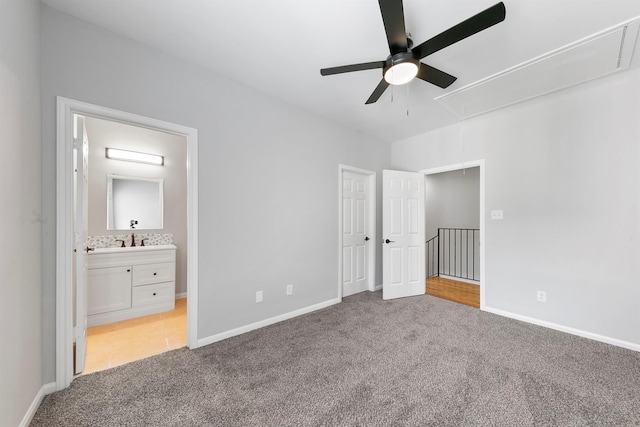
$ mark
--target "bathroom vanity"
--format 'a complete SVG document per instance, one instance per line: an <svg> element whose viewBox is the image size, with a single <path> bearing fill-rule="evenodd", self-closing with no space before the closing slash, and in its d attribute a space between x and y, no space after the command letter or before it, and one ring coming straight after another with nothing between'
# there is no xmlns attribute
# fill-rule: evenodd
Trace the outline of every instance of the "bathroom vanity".
<svg viewBox="0 0 640 427"><path fill-rule="evenodd" d="M171 310L175 308L175 269L176 245L157 245L153 246L114 248L98 248L88 254L87 313L87 326L94 326Z"/></svg>

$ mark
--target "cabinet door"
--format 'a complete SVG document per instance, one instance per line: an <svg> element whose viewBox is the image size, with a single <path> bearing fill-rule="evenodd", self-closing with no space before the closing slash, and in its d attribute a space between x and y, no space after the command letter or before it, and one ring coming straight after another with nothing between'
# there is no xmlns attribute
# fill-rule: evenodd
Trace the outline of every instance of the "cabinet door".
<svg viewBox="0 0 640 427"><path fill-rule="evenodd" d="M88 293L87 310L89 315L96 314L131 308L131 267L126 266L114 267L90 269L88 275Z"/></svg>

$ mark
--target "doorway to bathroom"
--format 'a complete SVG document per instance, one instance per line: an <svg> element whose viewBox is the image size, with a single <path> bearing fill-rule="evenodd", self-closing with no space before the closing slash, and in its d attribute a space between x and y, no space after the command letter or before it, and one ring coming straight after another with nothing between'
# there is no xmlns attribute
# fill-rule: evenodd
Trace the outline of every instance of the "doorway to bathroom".
<svg viewBox="0 0 640 427"><path fill-rule="evenodd" d="M187 146L185 136L95 117L74 115L75 123L79 117L83 119L88 147L88 236L85 243L91 250L88 254L86 357L84 367L80 366L76 351L75 374L86 374L114 367L181 347L186 346L186 303L187 289L186 262L188 257L186 216L187 212ZM166 275L156 280L137 280L137 272L142 268L168 268ZM170 245L176 246L167 252L172 260L164 266L157 263L162 260L152 254L164 254L154 249ZM148 259L142 264L131 258L143 254ZM131 154L157 157L131 159L126 156ZM121 254L124 265L117 265L117 254ZM129 252L110 252L114 248Z"/></svg>
<svg viewBox="0 0 640 427"><path fill-rule="evenodd" d="M67 387L78 370L88 372L104 369L185 345L194 349L197 344L197 130L187 127L59 97L58 101L57 244L58 251L57 270L56 353L57 357L56 382L58 390ZM131 276L129 292L120 292L121 297L113 297L113 292L106 292L107 298L116 298L103 303L105 296L94 292L86 285L97 281L86 275L107 268L93 269L89 261L107 253L107 257L122 257L125 251L136 251L136 260L124 262L134 265L125 267ZM113 214L120 215L114 209L116 178L129 186L159 188L159 217L148 222L148 216L158 209L158 195L148 199L140 195L122 199L130 209L136 200L153 200L142 204L144 211L127 211L127 226L115 225ZM107 148L161 156L162 162L156 165L110 158ZM173 265L166 259L141 261L151 253L162 256L166 253L176 257ZM85 212L74 203L83 187L88 207ZM149 286L143 277L147 269L156 282ZM84 133L78 138L78 121L84 122ZM86 173L85 179L75 179L83 169ZM85 227L78 219L84 215L87 219ZM85 354L87 364L83 370L81 362ZM107 278L106 283L123 283Z"/></svg>

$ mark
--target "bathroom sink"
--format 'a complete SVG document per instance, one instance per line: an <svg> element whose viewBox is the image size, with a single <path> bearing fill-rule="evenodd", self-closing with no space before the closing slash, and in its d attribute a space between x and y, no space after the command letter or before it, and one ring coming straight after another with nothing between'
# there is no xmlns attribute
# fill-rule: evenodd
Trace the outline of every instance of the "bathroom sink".
<svg viewBox="0 0 640 427"><path fill-rule="evenodd" d="M176 246L172 244L164 245L150 245L146 246L124 247L99 248L95 248L92 252L91 250L88 254L109 253L135 252L146 251L153 251L171 249L176 249Z"/></svg>

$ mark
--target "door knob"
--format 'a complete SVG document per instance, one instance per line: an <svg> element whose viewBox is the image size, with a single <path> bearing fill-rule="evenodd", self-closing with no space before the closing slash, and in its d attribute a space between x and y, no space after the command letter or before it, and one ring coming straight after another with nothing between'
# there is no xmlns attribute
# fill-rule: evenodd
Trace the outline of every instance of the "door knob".
<svg viewBox="0 0 640 427"><path fill-rule="evenodd" d="M396 241L392 241L388 239L387 239L383 242L388 244L394 242Z"/></svg>
<svg viewBox="0 0 640 427"><path fill-rule="evenodd" d="M367 241L371 240L370 239L367 235L364 240Z"/></svg>

